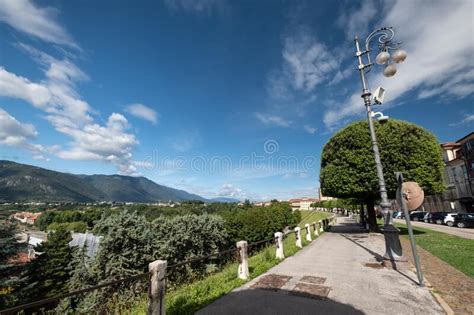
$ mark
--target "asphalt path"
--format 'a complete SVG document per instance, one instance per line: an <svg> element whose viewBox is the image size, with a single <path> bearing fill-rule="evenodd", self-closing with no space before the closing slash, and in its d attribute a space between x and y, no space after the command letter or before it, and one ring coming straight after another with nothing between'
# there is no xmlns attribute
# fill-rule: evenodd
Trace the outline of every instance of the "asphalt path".
<svg viewBox="0 0 474 315"><path fill-rule="evenodd" d="M457 236L468 239L474 239L474 228L466 228L450 227L445 225L441 225L421 222L411 221L411 223L413 226L425 228L440 232ZM394 219L394 222L400 223L404 224L405 222L406 224L405 219Z"/></svg>

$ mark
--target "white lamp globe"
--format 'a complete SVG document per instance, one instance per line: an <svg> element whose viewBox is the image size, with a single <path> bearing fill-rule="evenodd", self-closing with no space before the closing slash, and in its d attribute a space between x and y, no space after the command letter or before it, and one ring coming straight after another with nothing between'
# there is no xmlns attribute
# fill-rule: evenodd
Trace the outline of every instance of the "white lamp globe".
<svg viewBox="0 0 474 315"><path fill-rule="evenodd" d="M399 49L401 50L397 50L392 56L392 59L395 63L399 63L403 62L406 58L407 57L407 53L403 50Z"/></svg>
<svg viewBox="0 0 474 315"><path fill-rule="evenodd" d="M376 63L380 65L386 64L390 58L390 54L388 52L384 51L381 51L376 57Z"/></svg>
<svg viewBox="0 0 474 315"><path fill-rule="evenodd" d="M390 77L394 76L397 71L395 64L390 64L386 66L383 72L383 75L386 77Z"/></svg>

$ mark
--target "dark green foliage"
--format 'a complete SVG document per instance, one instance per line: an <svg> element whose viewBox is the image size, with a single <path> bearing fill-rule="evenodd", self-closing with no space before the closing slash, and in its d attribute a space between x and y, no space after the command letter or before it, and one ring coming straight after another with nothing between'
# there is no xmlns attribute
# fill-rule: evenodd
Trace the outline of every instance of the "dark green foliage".
<svg viewBox="0 0 474 315"><path fill-rule="evenodd" d="M67 291L67 283L70 277L68 266L72 259L75 248L68 247L68 243L72 240L70 232L64 229L59 229L48 235L48 241L36 246L35 251L42 253L28 264L26 274L23 280L25 285L19 293L22 302L26 302L33 301L57 295Z"/></svg>
<svg viewBox="0 0 474 315"><path fill-rule="evenodd" d="M0 309L4 308L15 302L15 298L11 293L18 284L14 277L18 275L22 269L22 265L15 264L12 261L19 253L26 250L26 245L18 243L15 237L15 233L17 233L17 229L16 224L6 221L0 221L0 275L1 273L0 282Z"/></svg>
<svg viewBox="0 0 474 315"><path fill-rule="evenodd" d="M37 218L34 225L41 230L45 230L57 228L58 224L62 224L67 229L79 232L83 232L87 229L91 229L94 225L94 222L98 221L102 216L106 217L115 212L109 208L105 209L97 208L92 208L85 211L76 210L50 211L46 211Z"/></svg>
<svg viewBox="0 0 474 315"><path fill-rule="evenodd" d="M299 212L293 212L288 203L282 202L283 203L277 202L265 207L252 207L248 209L244 209L233 212L224 213L223 215L226 221L226 228L232 241L235 242L242 240L246 240L249 242L253 242L271 238L276 231L281 231L287 226L291 227L296 225L302 217Z"/></svg>
<svg viewBox="0 0 474 315"><path fill-rule="evenodd" d="M211 215L188 215L171 218L161 217L151 223L143 216L136 213L123 212L103 219L96 225L94 233L103 235L98 253L94 259L88 263L78 257L74 259L76 267L72 266L73 274L69 284L71 289L81 288L82 284L81 279L85 279L89 286L127 277L148 271L148 264L157 259L167 260L171 264L193 258L219 252L228 246L228 236L224 228L224 222L222 218ZM121 307L126 307L137 295L134 290L145 290L146 286L142 283L124 283L77 300L71 301L71 305L76 304L76 308L82 312L96 311L112 303L120 303ZM194 277L205 272L206 265L200 262L186 265L173 271L168 277L173 280L182 277Z"/></svg>
<svg viewBox="0 0 474 315"><path fill-rule="evenodd" d="M81 233L85 232L88 228L87 224L86 223L81 221L76 221L78 222L63 223L59 223L55 222L48 225L47 230L50 231L54 231L58 229L64 229L68 231L75 232L81 232Z"/></svg>
<svg viewBox="0 0 474 315"><path fill-rule="evenodd" d="M440 146L435 137L429 132L413 124L396 120L390 120L383 125L374 121L389 198L395 198L396 182L394 172L398 171L403 172L406 181L417 181L427 194L444 191L442 175L443 171L443 164ZM368 124L365 120L351 124L334 135L325 146L322 153L320 178L322 194L342 198L354 198L360 200L373 202L379 198L377 177Z"/></svg>
<svg viewBox="0 0 474 315"><path fill-rule="evenodd" d="M24 201L61 202L87 202L100 201L147 202L193 200L204 200L202 197L179 190L157 184L143 177L138 177L114 175L77 175L57 172L41 168L9 161L0 160L0 177L4 179L0 188L0 201ZM14 183L14 185L7 184Z"/></svg>

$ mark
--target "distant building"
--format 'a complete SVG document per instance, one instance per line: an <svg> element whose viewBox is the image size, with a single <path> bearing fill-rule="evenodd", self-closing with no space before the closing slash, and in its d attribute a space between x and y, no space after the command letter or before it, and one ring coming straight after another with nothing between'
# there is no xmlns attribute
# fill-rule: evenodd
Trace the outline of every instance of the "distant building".
<svg viewBox="0 0 474 315"><path fill-rule="evenodd" d="M97 253L102 236L95 236L94 234L86 232L87 233L71 233L72 239L68 244L71 248L77 246L80 248L87 247L87 256L91 258L95 257L96 253ZM20 233L16 235L18 242L22 243L26 242L28 247L28 259L33 259L42 253L35 251L35 247L43 242L47 241L47 233L36 233L33 235L30 233Z"/></svg>
<svg viewBox="0 0 474 315"><path fill-rule="evenodd" d="M321 193L321 188L318 188L318 193L319 201L324 201L338 199L336 198L327 196L323 196L322 191Z"/></svg>
<svg viewBox="0 0 474 315"><path fill-rule="evenodd" d="M23 212L17 212L12 215L12 218L22 223L26 224L33 225L36 220L41 214L42 213Z"/></svg>
<svg viewBox="0 0 474 315"><path fill-rule="evenodd" d="M69 242L69 246L72 247L79 246L77 247L82 248L85 246L87 247L87 251L86 253L89 258L91 258L95 257L96 253L97 253L102 236L95 236L94 234L86 232L87 233L72 233L72 237L73 239Z"/></svg>
<svg viewBox="0 0 474 315"><path fill-rule="evenodd" d="M290 205L293 210L301 210L305 211L312 210L311 204L319 201L319 199L313 198L309 198L303 197L305 198L301 198L291 199L289 201Z"/></svg>
<svg viewBox="0 0 474 315"><path fill-rule="evenodd" d="M474 166L474 132L471 133L460 139L454 142L448 142L441 144L443 155L443 159L445 163L444 172L444 180L447 190L441 194L426 196L424 204L425 210L430 211L470 212L474 212L473 200Z"/></svg>
<svg viewBox="0 0 474 315"><path fill-rule="evenodd" d="M270 201L263 201L259 202L254 202L253 205L256 206L261 206L266 207L264 206L269 206L273 203Z"/></svg>

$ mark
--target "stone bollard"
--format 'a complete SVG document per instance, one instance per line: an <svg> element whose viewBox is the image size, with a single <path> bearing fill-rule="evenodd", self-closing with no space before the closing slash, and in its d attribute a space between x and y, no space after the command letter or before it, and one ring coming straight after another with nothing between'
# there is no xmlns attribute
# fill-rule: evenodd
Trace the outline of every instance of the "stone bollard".
<svg viewBox="0 0 474 315"><path fill-rule="evenodd" d="M240 241L236 243L237 247L240 259L239 258L238 276L240 279L247 280L249 277L248 255L247 253L248 249L248 242L246 241Z"/></svg>
<svg viewBox="0 0 474 315"><path fill-rule="evenodd" d="M323 222L324 221L320 220L318 222L319 228L321 230L319 230L321 234L324 230L323 223Z"/></svg>
<svg viewBox="0 0 474 315"><path fill-rule="evenodd" d="M302 246L301 235L301 231L300 227L295 227L294 231L295 231L296 246L300 248L304 247Z"/></svg>
<svg viewBox="0 0 474 315"><path fill-rule="evenodd" d="M279 259L284 259L285 257L284 258L283 240L283 233L281 232L276 232L274 234L276 246L276 258Z"/></svg>
<svg viewBox="0 0 474 315"><path fill-rule="evenodd" d="M313 222L314 230L314 234L315 236L319 236L319 229L318 224L317 222Z"/></svg>
<svg viewBox="0 0 474 315"><path fill-rule="evenodd" d="M149 297L147 315L165 315L165 301L166 281L166 277L167 261L161 260L157 260L149 264L150 279L148 297Z"/></svg>
<svg viewBox="0 0 474 315"><path fill-rule="evenodd" d="M312 241L310 229L310 225L307 223L306 225L305 223L306 235L306 240L310 242Z"/></svg>

